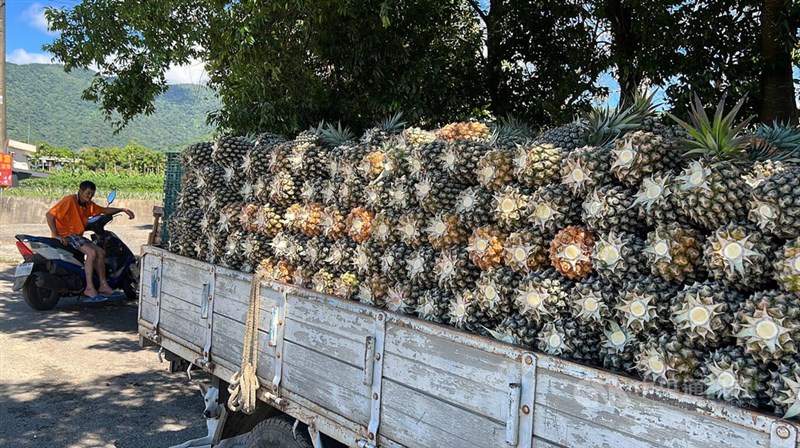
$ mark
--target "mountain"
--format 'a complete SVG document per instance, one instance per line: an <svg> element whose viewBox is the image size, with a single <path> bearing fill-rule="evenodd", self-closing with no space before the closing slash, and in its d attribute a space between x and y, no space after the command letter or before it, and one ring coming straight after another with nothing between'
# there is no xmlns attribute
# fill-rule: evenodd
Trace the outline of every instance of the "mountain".
<svg viewBox="0 0 800 448"><path fill-rule="evenodd" d="M204 124L207 113L220 107L213 91L203 86L189 85L174 85L155 101L156 112L149 116L139 116L117 135L113 135L114 127L104 119L97 104L82 100L81 94L91 81L93 73L87 70L76 70L70 73L65 73L62 65L38 64L18 65L6 62L7 84L7 138L30 143L46 142L55 146L76 149L87 146L104 148L114 146L123 147L133 140L150 149L161 150L181 149L188 144L208 139L214 129Z"/></svg>

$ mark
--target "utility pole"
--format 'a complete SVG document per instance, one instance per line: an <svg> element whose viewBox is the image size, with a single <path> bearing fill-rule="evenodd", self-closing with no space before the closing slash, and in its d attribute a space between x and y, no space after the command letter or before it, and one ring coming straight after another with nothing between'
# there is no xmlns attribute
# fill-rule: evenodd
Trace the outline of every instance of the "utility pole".
<svg viewBox="0 0 800 448"><path fill-rule="evenodd" d="M7 143L7 118L6 113L7 109L6 92L6 8L6 0L0 0L0 143L2 146L0 153L4 153L8 150Z"/></svg>

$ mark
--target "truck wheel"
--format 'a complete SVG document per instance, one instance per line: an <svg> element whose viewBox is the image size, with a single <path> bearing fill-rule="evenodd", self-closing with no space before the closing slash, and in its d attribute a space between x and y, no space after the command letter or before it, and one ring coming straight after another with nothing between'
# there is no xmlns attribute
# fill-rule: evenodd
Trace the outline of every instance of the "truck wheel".
<svg viewBox="0 0 800 448"><path fill-rule="evenodd" d="M125 295L127 300L138 300L138 279L134 279L132 273L128 272L123 280L122 279L121 287Z"/></svg>
<svg viewBox="0 0 800 448"><path fill-rule="evenodd" d="M254 427L247 437L245 444L245 448L313 448L308 431L307 426L303 424L299 424L294 434L292 430L295 419L286 415L281 415L264 420Z"/></svg>
<svg viewBox="0 0 800 448"><path fill-rule="evenodd" d="M58 290L53 290L37 287L33 276L28 279L22 289L24 299L27 305L38 311L50 310L57 304L60 298L60 294Z"/></svg>

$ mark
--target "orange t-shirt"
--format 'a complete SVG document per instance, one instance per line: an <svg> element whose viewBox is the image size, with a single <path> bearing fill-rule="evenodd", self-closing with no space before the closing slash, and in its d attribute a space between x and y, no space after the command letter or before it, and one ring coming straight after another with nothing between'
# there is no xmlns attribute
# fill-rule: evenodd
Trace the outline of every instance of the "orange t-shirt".
<svg viewBox="0 0 800 448"><path fill-rule="evenodd" d="M88 203L83 206L79 206L77 195L73 194L63 198L47 212L55 217L56 223L56 227L60 236L66 236L74 234L83 235L87 223L89 218L102 213L102 208L93 202Z"/></svg>

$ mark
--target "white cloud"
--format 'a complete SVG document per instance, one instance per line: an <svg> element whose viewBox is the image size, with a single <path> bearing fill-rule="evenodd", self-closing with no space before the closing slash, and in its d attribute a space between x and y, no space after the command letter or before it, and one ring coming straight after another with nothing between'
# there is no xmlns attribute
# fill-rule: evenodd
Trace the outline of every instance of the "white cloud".
<svg viewBox="0 0 800 448"><path fill-rule="evenodd" d="M190 64L179 66L171 66L165 74L168 84L187 84L204 85L209 79L205 70L205 64L201 61L197 60L193 60Z"/></svg>
<svg viewBox="0 0 800 448"><path fill-rule="evenodd" d="M29 25L38 30L51 35L56 35L59 33L48 31L48 22L45 16L44 11L45 6L39 3L34 3L22 13L22 17Z"/></svg>
<svg viewBox="0 0 800 448"><path fill-rule="evenodd" d="M6 61L16 64L30 64L34 63L43 64L54 64L53 55L48 53L29 53L23 49L15 49L6 55Z"/></svg>

